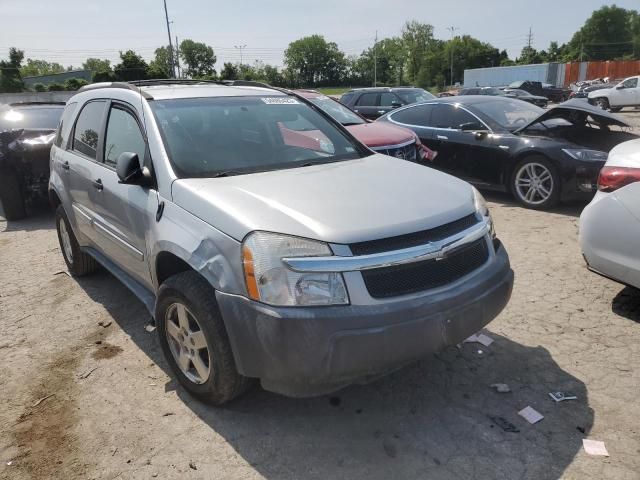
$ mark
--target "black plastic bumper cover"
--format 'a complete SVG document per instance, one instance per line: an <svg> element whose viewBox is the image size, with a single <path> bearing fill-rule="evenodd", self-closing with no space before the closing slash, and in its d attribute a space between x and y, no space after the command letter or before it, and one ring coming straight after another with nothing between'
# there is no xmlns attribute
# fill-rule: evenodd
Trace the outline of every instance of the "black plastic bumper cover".
<svg viewBox="0 0 640 480"><path fill-rule="evenodd" d="M486 325L501 312L510 298L514 278L505 249L501 245L493 259L480 270L456 286L437 292L427 292L419 297L403 298L373 305L357 305L326 307L271 307L239 296L216 292L217 299L224 318L239 372L246 376L260 378L265 389L292 396L309 396L328 393L349 384L364 381L460 342Z"/></svg>

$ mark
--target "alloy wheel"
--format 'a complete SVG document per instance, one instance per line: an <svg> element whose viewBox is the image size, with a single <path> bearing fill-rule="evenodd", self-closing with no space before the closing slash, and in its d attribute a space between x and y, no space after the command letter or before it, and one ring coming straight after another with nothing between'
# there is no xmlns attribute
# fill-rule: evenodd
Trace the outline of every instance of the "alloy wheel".
<svg viewBox="0 0 640 480"><path fill-rule="evenodd" d="M62 243L64 254L69 264L73 264L73 253L70 236L67 228L64 219L60 218L59 221L58 226Z"/></svg>
<svg viewBox="0 0 640 480"><path fill-rule="evenodd" d="M170 350L175 361L182 373L193 383L202 384L208 380L211 374L211 359L209 349L204 332L195 315L182 303L172 303L166 311L165 320L165 331Z"/></svg>
<svg viewBox="0 0 640 480"><path fill-rule="evenodd" d="M550 199L553 193L554 186L554 182L552 174L546 166L540 163L533 162L524 164L517 172L515 176L515 186L516 192L522 201L530 205L539 205Z"/></svg>

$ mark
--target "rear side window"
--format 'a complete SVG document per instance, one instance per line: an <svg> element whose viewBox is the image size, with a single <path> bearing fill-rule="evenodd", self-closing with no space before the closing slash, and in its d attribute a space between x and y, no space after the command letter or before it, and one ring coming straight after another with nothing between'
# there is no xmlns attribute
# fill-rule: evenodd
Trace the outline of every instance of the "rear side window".
<svg viewBox="0 0 640 480"><path fill-rule="evenodd" d="M394 103L398 104L402 103L400 99L394 94L390 92L385 92L381 94L380 99L380 106L384 106L388 107L393 106Z"/></svg>
<svg viewBox="0 0 640 480"><path fill-rule="evenodd" d="M77 107L77 103L76 102L66 105L60 122L55 141L55 145L59 147L66 148L68 142L69 134L71 130L72 124L71 120L75 111Z"/></svg>
<svg viewBox="0 0 640 480"><path fill-rule="evenodd" d="M477 122L477 120L470 114L464 110L451 105L439 104L434 108L430 122L432 126L438 128L459 129L461 124L472 122Z"/></svg>
<svg viewBox="0 0 640 480"><path fill-rule="evenodd" d="M433 105L421 105L404 109L394 113L390 117L393 121L407 125L420 126L426 127L430 126L431 111L433 110Z"/></svg>
<svg viewBox="0 0 640 480"><path fill-rule="evenodd" d="M117 107L113 107L110 112L107 126L105 142L104 161L108 166L115 168L119 156L125 152L137 153L140 162L144 161L146 146L144 139L136 119L131 113L123 109Z"/></svg>
<svg viewBox="0 0 640 480"><path fill-rule="evenodd" d="M376 106L377 99L378 95L377 93L363 93L358 100L357 105L360 106Z"/></svg>
<svg viewBox="0 0 640 480"><path fill-rule="evenodd" d="M78 117L75 128L73 143L73 150L78 152L94 160L97 158L97 149L99 142L99 137L103 119L103 115L106 101L94 101L85 105Z"/></svg>

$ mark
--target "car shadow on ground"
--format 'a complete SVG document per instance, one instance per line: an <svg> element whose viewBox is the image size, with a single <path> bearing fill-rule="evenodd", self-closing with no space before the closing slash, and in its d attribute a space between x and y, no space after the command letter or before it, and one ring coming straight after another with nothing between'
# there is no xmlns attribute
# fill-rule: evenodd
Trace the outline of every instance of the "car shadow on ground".
<svg viewBox="0 0 640 480"><path fill-rule="evenodd" d="M496 341L488 348L472 343L450 348L440 354L416 363L368 385L349 387L332 395L309 399L291 399L264 391L258 386L229 405L215 408L195 400L173 380L167 382L164 389L175 392L201 421L222 437L264 478L425 478L558 479L574 458L593 425L594 417L589 405L587 388L583 383L559 367L546 349L517 343L508 338L490 333ZM92 276L79 279L78 283L93 300L103 305L119 326L150 359L172 376L157 341L156 332L149 333L143 327L150 318L145 308L129 291L107 272L102 271ZM533 426L516 413L528 405L543 413L545 419ZM547 394L552 391L566 391L577 395L578 401L554 403ZM489 387L495 383L507 383L513 391L499 394Z"/></svg>
<svg viewBox="0 0 640 480"><path fill-rule="evenodd" d="M54 212L48 204L43 203L30 207L27 218L17 221L9 221L5 219L4 212L0 202L0 232L27 231L47 230L55 227L54 216Z"/></svg>
<svg viewBox="0 0 640 480"><path fill-rule="evenodd" d="M627 286L622 289L614 298L612 302L612 310L615 314L633 321L640 323L640 290Z"/></svg>
<svg viewBox="0 0 640 480"><path fill-rule="evenodd" d="M577 218L578 218L584 208L589 202L584 200L582 201L574 201L564 202L550 209L544 210L548 212ZM511 194L504 192L489 191L483 190L482 193L486 200L492 202L497 203L504 207L511 208L525 209L525 207L518 203Z"/></svg>

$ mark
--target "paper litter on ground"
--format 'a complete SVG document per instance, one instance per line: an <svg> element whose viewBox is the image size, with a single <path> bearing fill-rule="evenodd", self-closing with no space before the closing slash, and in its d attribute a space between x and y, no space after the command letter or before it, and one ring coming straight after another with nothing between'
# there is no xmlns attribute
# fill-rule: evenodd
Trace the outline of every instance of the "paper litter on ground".
<svg viewBox="0 0 640 480"><path fill-rule="evenodd" d="M484 334L480 333L481 334L474 334L464 340L464 343L479 343L486 347L489 347L494 341L493 339L488 336Z"/></svg>
<svg viewBox="0 0 640 480"><path fill-rule="evenodd" d="M569 400L576 400L577 398L578 397L570 393L558 392L549 392L549 396L556 402L559 402Z"/></svg>
<svg viewBox="0 0 640 480"><path fill-rule="evenodd" d="M601 456L609 456L608 452L603 441L591 440L587 439L583 439L583 446L586 453L590 455Z"/></svg>
<svg viewBox="0 0 640 480"><path fill-rule="evenodd" d="M507 384L501 383L495 383L490 385L490 387L495 389L497 392L502 393L507 393L511 392L510 388Z"/></svg>
<svg viewBox="0 0 640 480"><path fill-rule="evenodd" d="M517 413L527 420L530 424L534 424L538 422L544 418L544 416L528 405L527 407L526 407Z"/></svg>

